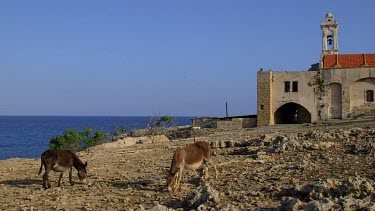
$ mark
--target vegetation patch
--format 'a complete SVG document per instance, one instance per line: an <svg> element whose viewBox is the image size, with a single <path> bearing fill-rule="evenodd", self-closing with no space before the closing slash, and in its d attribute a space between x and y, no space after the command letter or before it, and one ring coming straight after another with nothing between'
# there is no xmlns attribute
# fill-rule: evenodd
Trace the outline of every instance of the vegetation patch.
<svg viewBox="0 0 375 211"><path fill-rule="evenodd" d="M61 149L64 150L70 150L74 152L80 151L86 148L100 144L108 140L110 136L111 135L107 132L97 131L94 132L92 128L87 127L85 130L80 131L76 129L69 129L65 130L63 134L59 136L50 139L49 148L53 150Z"/></svg>

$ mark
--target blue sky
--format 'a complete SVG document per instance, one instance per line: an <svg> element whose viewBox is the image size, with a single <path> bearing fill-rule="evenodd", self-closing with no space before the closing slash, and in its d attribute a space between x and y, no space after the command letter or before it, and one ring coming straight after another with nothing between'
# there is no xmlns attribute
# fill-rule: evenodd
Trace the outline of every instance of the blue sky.
<svg viewBox="0 0 375 211"><path fill-rule="evenodd" d="M229 1L177 1L142 1L114 1L0 1L0 115L124 115L221 116L225 115L225 102L228 102L229 115L256 114L256 73L260 69L279 71L296 71L307 70L311 64L318 62L321 51L321 34L320 23L328 11L332 12L340 25L338 37L340 53L375 53L375 17L374 13L375 1L370 0L356 1L333 0L329 1L282 1L278 0L252 1L243 0Z"/></svg>

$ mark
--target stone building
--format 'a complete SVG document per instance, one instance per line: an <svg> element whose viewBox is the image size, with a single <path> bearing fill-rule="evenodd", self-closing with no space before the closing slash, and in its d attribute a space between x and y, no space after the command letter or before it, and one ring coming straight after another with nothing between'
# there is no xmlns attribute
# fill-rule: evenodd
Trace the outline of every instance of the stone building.
<svg viewBox="0 0 375 211"><path fill-rule="evenodd" d="M375 116L375 104L374 100L375 82L375 54L339 54L338 45L338 29L339 25L332 13L328 13L321 24L322 34L322 52L319 63L312 65L310 69L305 71L291 72L287 71L283 72L259 70L257 74L258 95L257 110L257 126L261 126L288 123L305 123L331 119L342 119L351 118L361 115L366 115Z"/></svg>

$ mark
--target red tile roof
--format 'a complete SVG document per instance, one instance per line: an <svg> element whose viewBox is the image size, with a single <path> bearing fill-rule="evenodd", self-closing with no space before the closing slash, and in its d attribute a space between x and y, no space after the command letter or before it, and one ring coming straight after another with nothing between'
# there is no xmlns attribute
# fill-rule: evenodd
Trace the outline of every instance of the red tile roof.
<svg viewBox="0 0 375 211"><path fill-rule="evenodd" d="M324 55L323 58L323 69L330 68L355 68L367 66L375 66L375 54L330 54L328 55Z"/></svg>

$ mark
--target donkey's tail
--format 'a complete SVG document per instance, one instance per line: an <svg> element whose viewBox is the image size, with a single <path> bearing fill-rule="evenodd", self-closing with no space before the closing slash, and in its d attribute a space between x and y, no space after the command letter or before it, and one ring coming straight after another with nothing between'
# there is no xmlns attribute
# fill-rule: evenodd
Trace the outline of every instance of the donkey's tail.
<svg viewBox="0 0 375 211"><path fill-rule="evenodd" d="M44 156L42 156L41 159L41 164L38 174L38 176L41 174L44 161Z"/></svg>

